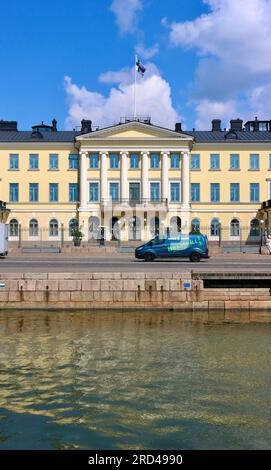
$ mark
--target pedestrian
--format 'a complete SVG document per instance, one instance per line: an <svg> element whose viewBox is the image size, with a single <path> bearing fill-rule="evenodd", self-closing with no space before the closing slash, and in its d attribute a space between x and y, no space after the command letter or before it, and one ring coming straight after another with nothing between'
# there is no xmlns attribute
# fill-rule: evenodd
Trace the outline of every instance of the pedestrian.
<svg viewBox="0 0 271 470"><path fill-rule="evenodd" d="M271 238L270 234L267 238L266 242L265 244L269 252L270 255L271 253Z"/></svg>

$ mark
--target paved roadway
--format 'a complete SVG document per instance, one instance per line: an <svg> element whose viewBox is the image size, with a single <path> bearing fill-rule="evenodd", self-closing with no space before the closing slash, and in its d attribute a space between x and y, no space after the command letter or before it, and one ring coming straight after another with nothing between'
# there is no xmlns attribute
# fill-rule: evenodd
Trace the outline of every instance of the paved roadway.
<svg viewBox="0 0 271 470"><path fill-rule="evenodd" d="M180 272L193 270L196 271L226 271L230 272L237 271L256 272L260 271L265 272L271 272L271 257L255 255L229 255L218 257L214 257L208 260L203 260L199 263L191 263L185 259L177 260L159 260L149 263L137 260L130 255L123 255L102 257L94 256L96 257L84 256L81 257L57 255L36 255L14 256L10 255L6 258L0 258L0 273L11 272L63 272L67 273L72 272L151 272L176 271Z"/></svg>

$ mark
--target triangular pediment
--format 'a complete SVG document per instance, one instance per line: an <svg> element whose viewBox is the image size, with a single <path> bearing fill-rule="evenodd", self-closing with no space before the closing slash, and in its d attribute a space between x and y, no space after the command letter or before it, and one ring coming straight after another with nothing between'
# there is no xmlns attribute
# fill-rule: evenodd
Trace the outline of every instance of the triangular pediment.
<svg viewBox="0 0 271 470"><path fill-rule="evenodd" d="M175 131L150 124L146 124L141 122L132 121L130 122L113 126L99 130L87 134L83 134L76 137L76 141L82 142L94 140L132 140L159 139L163 139L186 140L192 141L193 137L184 133L175 132Z"/></svg>

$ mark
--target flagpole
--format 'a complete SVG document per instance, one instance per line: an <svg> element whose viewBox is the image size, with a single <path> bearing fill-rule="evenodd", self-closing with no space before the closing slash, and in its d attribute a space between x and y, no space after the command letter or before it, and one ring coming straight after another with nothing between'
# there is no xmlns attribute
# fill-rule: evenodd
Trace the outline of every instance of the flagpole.
<svg viewBox="0 0 271 470"><path fill-rule="evenodd" d="M137 108L136 104L137 106L136 99L136 93L137 77L137 70L136 65L137 61L137 57L135 54L135 58L134 75L134 119L136 116Z"/></svg>

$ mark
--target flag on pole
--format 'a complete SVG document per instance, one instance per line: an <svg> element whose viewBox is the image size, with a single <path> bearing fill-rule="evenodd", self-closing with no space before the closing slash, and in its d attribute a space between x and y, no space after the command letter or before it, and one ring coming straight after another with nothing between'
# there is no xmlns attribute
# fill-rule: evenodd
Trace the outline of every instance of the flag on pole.
<svg viewBox="0 0 271 470"><path fill-rule="evenodd" d="M143 77L146 71L146 69L142 63L140 61L138 57L136 60L137 72L141 74L142 78Z"/></svg>

